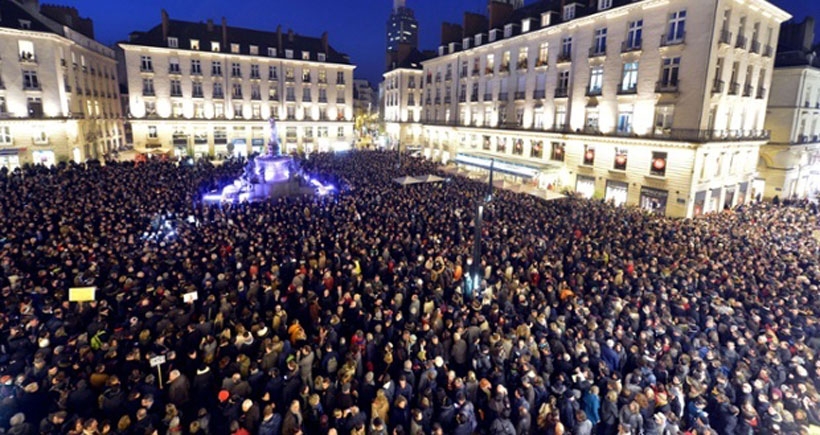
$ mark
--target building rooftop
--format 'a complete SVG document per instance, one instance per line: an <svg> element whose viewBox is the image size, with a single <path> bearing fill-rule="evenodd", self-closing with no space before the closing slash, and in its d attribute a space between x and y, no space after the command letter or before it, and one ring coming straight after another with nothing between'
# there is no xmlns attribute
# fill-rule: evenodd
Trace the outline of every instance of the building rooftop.
<svg viewBox="0 0 820 435"><path fill-rule="evenodd" d="M267 56L269 48L277 48L276 58L285 58L285 50L294 50L294 59L302 60L302 52L308 52L311 61L318 61L318 53L326 54L326 62L350 64L349 56L337 51L327 43L327 33L320 37L311 37L297 34L291 30L283 32L280 25L276 31L265 31L232 26L212 22L193 22L167 19L167 30L163 28L163 22L145 32L133 32L129 40L125 44L168 48L167 37L178 37L180 50L190 49L190 40L198 40L202 51L211 52L210 42L220 42L219 53L232 53L230 44L239 44L239 54L250 55L251 44L258 47L258 55Z"/></svg>

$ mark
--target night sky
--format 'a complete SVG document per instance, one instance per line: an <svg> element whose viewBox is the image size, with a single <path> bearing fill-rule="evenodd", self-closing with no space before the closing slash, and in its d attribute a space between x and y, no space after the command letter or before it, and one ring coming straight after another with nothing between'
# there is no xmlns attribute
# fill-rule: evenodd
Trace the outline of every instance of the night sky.
<svg viewBox="0 0 820 435"><path fill-rule="evenodd" d="M165 8L173 20L204 21L211 17L216 23L225 15L229 25L272 31L281 23L284 30L291 28L298 33L311 36L320 36L323 31L328 31L331 45L337 50L349 54L353 63L357 65L355 77L368 79L375 86L381 79L384 67L385 36L386 22L392 7L392 0L266 0L239 0L230 2L217 0L199 0L195 2L176 0L144 0L124 2L105 0L58 0L53 2L76 6L82 16L93 18L97 39L108 45L127 38L128 33L134 30L147 30L160 22L160 9ZM461 22L463 11L468 11L485 13L487 0L407 0L407 5L414 9L420 24L420 48L434 49L439 45L441 21ZM810 14L820 18L820 5L814 0L772 0L773 3L788 11L799 20Z"/></svg>

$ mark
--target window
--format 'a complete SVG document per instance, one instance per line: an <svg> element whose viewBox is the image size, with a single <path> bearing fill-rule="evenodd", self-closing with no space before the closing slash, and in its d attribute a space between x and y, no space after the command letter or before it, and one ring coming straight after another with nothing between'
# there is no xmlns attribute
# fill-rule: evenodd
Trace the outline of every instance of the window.
<svg viewBox="0 0 820 435"><path fill-rule="evenodd" d="M168 37L168 47L173 48L177 48L179 47L178 38L174 37Z"/></svg>
<svg viewBox="0 0 820 435"><path fill-rule="evenodd" d="M243 117L243 104L241 103L234 103L233 105L233 109L234 119L238 119Z"/></svg>
<svg viewBox="0 0 820 435"><path fill-rule="evenodd" d="M220 50L220 43L218 42L211 42L211 51L214 52L219 52Z"/></svg>
<svg viewBox="0 0 820 435"><path fill-rule="evenodd" d="M240 83L233 83L232 88L232 97L235 98L242 98L242 84Z"/></svg>
<svg viewBox="0 0 820 435"><path fill-rule="evenodd" d="M345 84L345 80L344 73L343 71L339 71L337 72L337 76L336 83L339 84Z"/></svg>
<svg viewBox="0 0 820 435"><path fill-rule="evenodd" d="M153 79L149 78L143 78L143 89L142 87L143 96L154 96L155 94L154 88Z"/></svg>
<svg viewBox="0 0 820 435"><path fill-rule="evenodd" d="M32 70L23 70L23 88L27 90L36 90L40 88L39 80L38 79L37 72Z"/></svg>
<svg viewBox="0 0 820 435"><path fill-rule="evenodd" d="M230 45L231 49L231 53L238 54L240 51L240 45L235 43L231 43Z"/></svg>
<svg viewBox="0 0 820 435"><path fill-rule="evenodd" d="M319 101L320 103L324 103L327 102L327 90L324 88L320 88L319 91Z"/></svg>
<svg viewBox="0 0 820 435"><path fill-rule="evenodd" d="M537 66L544 66L548 64L549 44L545 42L540 44L539 51L538 59L536 65Z"/></svg>
<svg viewBox="0 0 820 435"><path fill-rule="evenodd" d="M327 71L324 69L320 69L318 72L318 83L322 84L326 84L327 82Z"/></svg>
<svg viewBox="0 0 820 435"><path fill-rule="evenodd" d="M650 170L651 175L664 177L665 175L667 164L667 152L652 152L652 160Z"/></svg>
<svg viewBox="0 0 820 435"><path fill-rule="evenodd" d="M574 4L568 4L570 5L565 5L563 9L563 20L566 21L572 20L575 16L576 12L576 5Z"/></svg>
<svg viewBox="0 0 820 435"><path fill-rule="evenodd" d="M260 85L255 83L251 85L251 99L256 100L260 100L261 98L261 94Z"/></svg>
<svg viewBox="0 0 820 435"><path fill-rule="evenodd" d="M341 138L345 136L344 127L338 127L337 130L337 137L340 138Z"/></svg>
<svg viewBox="0 0 820 435"><path fill-rule="evenodd" d="M559 71L558 78L557 89L562 90L565 94L569 87L570 71Z"/></svg>
<svg viewBox="0 0 820 435"><path fill-rule="evenodd" d="M194 75L198 75L202 74L201 63L201 61L197 59L192 59L191 62L191 74Z"/></svg>
<svg viewBox="0 0 820 435"><path fill-rule="evenodd" d="M595 150L593 146L588 145L584 145L583 165L592 166L594 165L595 155Z"/></svg>
<svg viewBox="0 0 820 435"><path fill-rule="evenodd" d="M670 15L668 32L666 36L668 42L682 42L685 36L685 30L686 10L685 10L675 12Z"/></svg>
<svg viewBox="0 0 820 435"><path fill-rule="evenodd" d="M8 126L0 126L0 144L4 145L8 145L12 144L12 137L10 131L10 127Z"/></svg>
<svg viewBox="0 0 820 435"><path fill-rule="evenodd" d="M39 129L41 130L37 130L33 136L33 142L36 144L48 144L48 136L45 130Z"/></svg>
<svg viewBox="0 0 820 435"><path fill-rule="evenodd" d="M673 58L664 58L661 77L661 86L665 88L676 88L678 84L680 61L680 57L675 57Z"/></svg>
<svg viewBox="0 0 820 435"><path fill-rule="evenodd" d="M181 85L180 80L176 79L172 79L171 81L170 79L170 89L171 87L170 93L172 97L181 97L182 95Z"/></svg>
<svg viewBox="0 0 820 435"><path fill-rule="evenodd" d="M607 28L602 28L594 30L594 37L592 50L592 54L605 54L606 52L607 32Z"/></svg>
<svg viewBox="0 0 820 435"><path fill-rule="evenodd" d="M628 28L627 38L625 42L626 46L625 47L626 51L640 49L642 46L642 36L643 20L641 19L629 23Z"/></svg>
<svg viewBox="0 0 820 435"><path fill-rule="evenodd" d="M225 127L214 127L214 140L215 144L226 144L227 142L227 128Z"/></svg>
<svg viewBox="0 0 820 435"><path fill-rule="evenodd" d="M151 56L141 56L141 65L140 70L144 72L153 72L153 69L152 60Z"/></svg>
<svg viewBox="0 0 820 435"><path fill-rule="evenodd" d="M588 109L586 116L585 127L585 131L595 133L599 132L599 122L600 116L597 107Z"/></svg>
<svg viewBox="0 0 820 435"><path fill-rule="evenodd" d="M318 53L318 60L319 62L323 62L326 61L326 54L324 53Z"/></svg>
<svg viewBox="0 0 820 435"><path fill-rule="evenodd" d="M169 61L169 73L176 74L180 74L181 72L179 61L177 58L170 58Z"/></svg>
<svg viewBox="0 0 820 435"><path fill-rule="evenodd" d="M632 130L633 112L630 110L622 110L618 114L617 132L621 134L631 134Z"/></svg>
<svg viewBox="0 0 820 435"><path fill-rule="evenodd" d="M286 49L285 52L285 57L288 59L293 59L293 54L294 56L293 50L289 49Z"/></svg>
<svg viewBox="0 0 820 435"><path fill-rule="evenodd" d="M182 102L178 101L174 101L172 104L172 117L177 118L181 118L183 115L183 107Z"/></svg>
<svg viewBox="0 0 820 435"><path fill-rule="evenodd" d="M526 70L528 67L528 47L524 47L520 48L519 53L517 67L520 70Z"/></svg>
<svg viewBox="0 0 820 435"><path fill-rule="evenodd" d="M277 57L277 48L273 47L268 47L267 51L267 55L270 57Z"/></svg>
<svg viewBox="0 0 820 435"><path fill-rule="evenodd" d="M278 71L276 66L269 66L269 80L278 80Z"/></svg>
<svg viewBox="0 0 820 435"><path fill-rule="evenodd" d="M621 91L627 93L636 91L637 85L638 73L638 69L639 65L637 61L635 62L628 62L624 64L623 71L623 79L621 85Z"/></svg>
<svg viewBox="0 0 820 435"><path fill-rule="evenodd" d="M590 78L589 88L588 90L590 95L600 95L602 91L602 86L604 69L603 66L596 66L591 69Z"/></svg>
<svg viewBox="0 0 820 435"><path fill-rule="evenodd" d="M252 64L251 67L250 78L253 79L258 79L260 78L259 65L255 64Z"/></svg>
<svg viewBox="0 0 820 435"><path fill-rule="evenodd" d="M276 87L272 87L270 88L269 89L269 100L274 101L278 101L279 97L278 96L278 90Z"/></svg>
<svg viewBox="0 0 820 435"><path fill-rule="evenodd" d="M22 61L29 61L33 62L37 60L36 59L34 49L34 45L31 41L23 40L19 40L18 43L18 49L19 59Z"/></svg>
<svg viewBox="0 0 820 435"><path fill-rule="evenodd" d="M214 117L218 119L224 119L225 115L225 111L224 104L220 102L221 103L215 103L214 106Z"/></svg>
<svg viewBox="0 0 820 435"><path fill-rule="evenodd" d="M286 110L286 119L290 120L294 120L295 118L295 107L293 106L288 106Z"/></svg>
<svg viewBox="0 0 820 435"><path fill-rule="evenodd" d="M0 96L0 114L5 114L7 111L6 100L5 96Z"/></svg>
<svg viewBox="0 0 820 435"><path fill-rule="evenodd" d="M551 142L551 152L550 159L554 161L559 161L563 162L565 159L565 143L561 142Z"/></svg>
<svg viewBox="0 0 820 435"><path fill-rule="evenodd" d="M571 59L572 47L572 37L563 37L562 40L562 44L561 57L563 60L567 60Z"/></svg>
<svg viewBox="0 0 820 435"><path fill-rule="evenodd" d="M613 170L625 171L627 167L627 158L628 152L626 148L616 147L615 149L615 153L613 165Z"/></svg>
<svg viewBox="0 0 820 435"><path fill-rule="evenodd" d="M253 104L252 107L252 118L255 119L261 119L261 106L258 104Z"/></svg>
<svg viewBox="0 0 820 435"><path fill-rule="evenodd" d="M150 139L154 139L158 138L157 127L155 126L148 126L148 138Z"/></svg>
<svg viewBox="0 0 820 435"><path fill-rule="evenodd" d="M311 80L311 74L309 69L303 69L302 72L302 81L305 82L310 82Z"/></svg>
<svg viewBox="0 0 820 435"><path fill-rule="evenodd" d="M213 85L213 98L220 98L218 99L224 98L224 92L223 88L222 83L216 82Z"/></svg>
<svg viewBox="0 0 820 435"><path fill-rule="evenodd" d="M145 112L146 116L154 116L157 114L156 109L156 102L154 101L145 101Z"/></svg>
<svg viewBox="0 0 820 435"><path fill-rule="evenodd" d="M249 48L249 53L252 55L258 55L259 53L259 47L255 45L250 45Z"/></svg>
<svg viewBox="0 0 820 435"><path fill-rule="evenodd" d="M612 7L612 0L599 0L598 3L598 10L600 11L608 9Z"/></svg>
<svg viewBox="0 0 820 435"><path fill-rule="evenodd" d="M197 81L193 81L192 84L192 97L195 98L202 98L203 96L203 89L202 82Z"/></svg>
<svg viewBox="0 0 820 435"><path fill-rule="evenodd" d="M21 19L19 20L18 21L19 25L22 30L30 30L31 28L31 21L29 20L25 20Z"/></svg>
<svg viewBox="0 0 820 435"><path fill-rule="evenodd" d="M672 123L673 117L674 106L670 105L661 105L656 107L655 118L655 134L659 135L664 134L669 131L672 127Z"/></svg>
<svg viewBox="0 0 820 435"><path fill-rule="evenodd" d="M555 128L558 130L562 130L566 128L566 117L567 113L566 111L566 107L560 107L556 109L555 122Z"/></svg>
<svg viewBox="0 0 820 435"><path fill-rule="evenodd" d="M286 88L286 100L290 102L296 101L295 100L295 91L294 87L290 86Z"/></svg>
<svg viewBox="0 0 820 435"><path fill-rule="evenodd" d="M311 102L312 100L311 89L309 88L303 88L303 94L302 101L305 102Z"/></svg>
<svg viewBox="0 0 820 435"><path fill-rule="evenodd" d="M193 39L191 39L190 42L190 49L193 50L199 50L200 48L199 40Z"/></svg>
<svg viewBox="0 0 820 435"><path fill-rule="evenodd" d="M238 63L233 62L231 66L231 76L234 77L242 77L241 69L241 65Z"/></svg>
<svg viewBox="0 0 820 435"><path fill-rule="evenodd" d="M211 63L212 69L212 73L211 71L212 76L222 76L222 65L221 61L212 61Z"/></svg>

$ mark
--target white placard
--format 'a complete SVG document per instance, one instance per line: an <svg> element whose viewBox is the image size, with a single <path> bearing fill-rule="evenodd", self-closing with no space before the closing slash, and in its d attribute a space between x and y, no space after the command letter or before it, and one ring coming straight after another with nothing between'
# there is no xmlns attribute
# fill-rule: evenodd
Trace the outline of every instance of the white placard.
<svg viewBox="0 0 820 435"><path fill-rule="evenodd" d="M161 365L165 363L167 358L163 355L152 357L149 361L151 368L156 367Z"/></svg>
<svg viewBox="0 0 820 435"><path fill-rule="evenodd" d="M183 299L184 303L192 303L197 300L198 300L198 293L197 291L193 291L183 295Z"/></svg>

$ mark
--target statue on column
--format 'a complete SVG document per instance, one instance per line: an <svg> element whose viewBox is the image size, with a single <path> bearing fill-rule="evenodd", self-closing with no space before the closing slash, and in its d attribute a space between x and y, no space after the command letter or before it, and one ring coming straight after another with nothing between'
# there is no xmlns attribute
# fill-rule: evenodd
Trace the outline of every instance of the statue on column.
<svg viewBox="0 0 820 435"><path fill-rule="evenodd" d="M271 117L269 121L271 130L271 134L270 139L267 145L267 155L269 156L276 157L280 155L280 148L278 140L278 135L275 118Z"/></svg>

